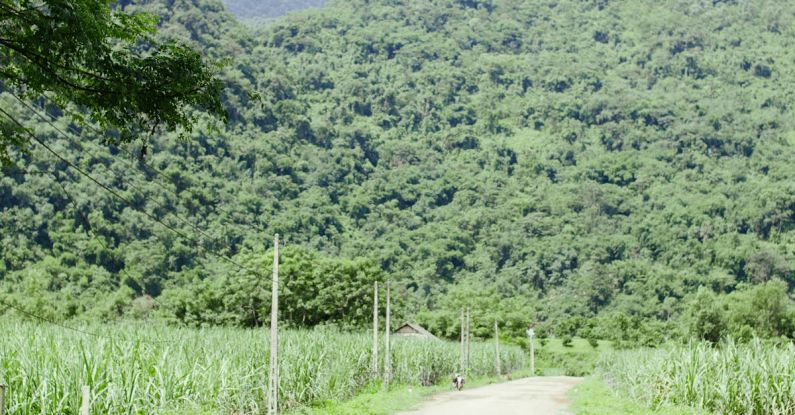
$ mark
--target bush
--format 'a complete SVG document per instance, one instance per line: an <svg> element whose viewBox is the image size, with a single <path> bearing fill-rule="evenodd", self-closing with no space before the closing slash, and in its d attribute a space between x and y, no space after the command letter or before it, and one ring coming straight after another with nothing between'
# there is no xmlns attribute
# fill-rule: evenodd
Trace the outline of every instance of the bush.
<svg viewBox="0 0 795 415"><path fill-rule="evenodd" d="M565 347L572 347L572 340L573 340L571 336L566 335L561 338L562 342L562 345Z"/></svg>

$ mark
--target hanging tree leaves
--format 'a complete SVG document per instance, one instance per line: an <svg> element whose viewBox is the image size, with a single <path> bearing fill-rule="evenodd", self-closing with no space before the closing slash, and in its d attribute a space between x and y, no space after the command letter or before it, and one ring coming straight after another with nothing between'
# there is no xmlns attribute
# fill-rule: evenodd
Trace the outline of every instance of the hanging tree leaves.
<svg viewBox="0 0 795 415"><path fill-rule="evenodd" d="M103 127L117 131L109 140L119 142L130 141L160 127L170 131L181 128L189 133L197 108L225 119L220 97L222 84L200 53L177 41L159 41L154 38L157 18L146 14L129 14L119 8L112 8L107 0L0 0L0 88L13 90L30 98L45 95L62 108L75 104ZM9 145L21 145L26 141L16 129L3 126L0 138L0 158L6 158ZM73 112L74 117L80 118L80 114Z"/></svg>

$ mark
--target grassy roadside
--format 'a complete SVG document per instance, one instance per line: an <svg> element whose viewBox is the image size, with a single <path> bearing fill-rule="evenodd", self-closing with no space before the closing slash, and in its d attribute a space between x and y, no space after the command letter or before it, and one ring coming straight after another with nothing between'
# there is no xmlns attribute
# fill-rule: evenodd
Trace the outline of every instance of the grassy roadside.
<svg viewBox="0 0 795 415"><path fill-rule="evenodd" d="M607 385L599 375L595 375L588 378L569 393L569 397L572 401L571 410L575 415L645 415L649 414L666 415L705 415L707 413L694 408L668 406L653 410L640 403L629 398L618 394Z"/></svg>
<svg viewBox="0 0 795 415"><path fill-rule="evenodd" d="M370 415L388 415L400 411L410 410L419 406L424 400L433 395L452 390L448 384L444 384L427 387L410 386L402 385L394 387L388 391L384 391L379 388L375 387L360 394L350 400L342 402L327 402L310 407L302 407L290 413L296 415L349 415L353 414ZM504 376L500 377L493 376L467 379L466 388L476 387L511 380ZM512 373L511 379L519 379L530 375L529 369Z"/></svg>
<svg viewBox="0 0 795 415"><path fill-rule="evenodd" d="M562 340L558 338L552 338L541 341L537 338L535 342L537 374L547 376L567 375L572 376L585 376L593 374L601 354L613 350L612 343L607 341L599 341L597 347L591 346L586 339L574 338L569 346L563 346Z"/></svg>

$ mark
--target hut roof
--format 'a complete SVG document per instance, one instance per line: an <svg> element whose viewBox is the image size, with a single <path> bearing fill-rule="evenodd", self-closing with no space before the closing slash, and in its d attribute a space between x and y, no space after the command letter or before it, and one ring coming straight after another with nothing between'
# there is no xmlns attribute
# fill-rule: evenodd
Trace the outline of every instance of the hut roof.
<svg viewBox="0 0 795 415"><path fill-rule="evenodd" d="M394 330L394 334L403 335L415 335L436 339L438 338L418 324L410 323L406 323Z"/></svg>

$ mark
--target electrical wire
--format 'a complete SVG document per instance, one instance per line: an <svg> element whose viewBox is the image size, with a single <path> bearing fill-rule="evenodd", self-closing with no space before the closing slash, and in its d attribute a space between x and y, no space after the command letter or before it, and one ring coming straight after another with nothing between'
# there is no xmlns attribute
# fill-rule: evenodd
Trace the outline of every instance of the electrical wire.
<svg viewBox="0 0 795 415"><path fill-rule="evenodd" d="M83 169L67 159L30 131L22 124L7 112L0 107L0 114L2 114L18 126L33 140L58 159L101 188L114 197L122 201L132 208L179 236L187 240L195 242L198 248L206 253L234 266L240 271L247 271L259 276L265 278L260 272L246 267L234 260L216 252L203 248L200 243L196 243L196 239L191 237L185 233L166 223L161 219L137 206L130 200L121 194L116 190L102 183ZM193 225L194 228L198 229L197 225Z"/></svg>
<svg viewBox="0 0 795 415"><path fill-rule="evenodd" d="M161 178L170 184L178 187L170 177L147 162L139 158L139 162L135 163L125 159L128 165L139 173L145 174L147 173L135 166L143 166L148 169L151 173ZM51 119L48 120L32 105L25 102L22 98L10 91L6 91L22 104L28 108L33 112L41 119L46 122L63 135L66 136L58 127L53 124L55 117L47 112L44 108L38 107L38 109ZM108 147L116 150L125 154L132 159L137 158L134 154L123 147L108 143ZM178 199L182 198L177 192L169 188L158 181L152 181L152 183L171 194ZM232 217L232 212L222 207L220 203L214 203L213 209L216 213L220 212ZM103 136L105 132L89 124L84 125L98 135ZM253 225L257 230L264 233L268 231L260 223L248 224ZM68 124L67 129L78 135L81 133L73 126ZM54 103L53 100L45 95L42 97Z"/></svg>
<svg viewBox="0 0 795 415"><path fill-rule="evenodd" d="M23 315L67 330L83 334L89 336L103 339L111 341L119 341L135 343L158 344L165 344L178 343L184 340L182 338L174 340L164 340L138 339L120 339L90 331L73 327L59 322L55 320L38 315L27 311L22 308L0 299L0 304L4 305L6 310L10 308Z"/></svg>

